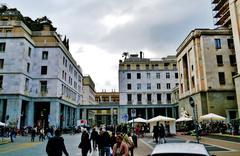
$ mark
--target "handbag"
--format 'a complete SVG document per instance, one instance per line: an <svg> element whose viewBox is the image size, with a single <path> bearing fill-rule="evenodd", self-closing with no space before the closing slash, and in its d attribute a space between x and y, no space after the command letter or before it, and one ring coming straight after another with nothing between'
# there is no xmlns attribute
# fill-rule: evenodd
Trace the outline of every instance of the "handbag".
<svg viewBox="0 0 240 156"><path fill-rule="evenodd" d="M80 142L78 146L78 148L82 148L82 142Z"/></svg>

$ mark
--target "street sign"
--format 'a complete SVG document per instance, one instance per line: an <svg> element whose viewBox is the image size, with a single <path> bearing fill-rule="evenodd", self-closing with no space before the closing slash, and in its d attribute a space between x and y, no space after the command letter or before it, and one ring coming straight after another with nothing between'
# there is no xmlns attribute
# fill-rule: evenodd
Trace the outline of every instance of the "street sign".
<svg viewBox="0 0 240 156"><path fill-rule="evenodd" d="M132 118L136 117L136 109L131 109L131 116Z"/></svg>
<svg viewBox="0 0 240 156"><path fill-rule="evenodd" d="M122 118L126 123L128 120L128 114L123 114L122 117Z"/></svg>

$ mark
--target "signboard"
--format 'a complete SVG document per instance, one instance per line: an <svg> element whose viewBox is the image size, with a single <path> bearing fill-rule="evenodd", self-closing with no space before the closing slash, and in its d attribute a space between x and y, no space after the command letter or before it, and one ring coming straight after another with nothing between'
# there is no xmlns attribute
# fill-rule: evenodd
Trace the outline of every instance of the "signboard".
<svg viewBox="0 0 240 156"><path fill-rule="evenodd" d="M87 120L77 120L77 126L82 126L87 124Z"/></svg>
<svg viewBox="0 0 240 156"><path fill-rule="evenodd" d="M132 118L136 117L136 109L131 109L131 116Z"/></svg>
<svg viewBox="0 0 240 156"><path fill-rule="evenodd" d="M123 114L122 117L122 118L126 123L128 120L128 114Z"/></svg>

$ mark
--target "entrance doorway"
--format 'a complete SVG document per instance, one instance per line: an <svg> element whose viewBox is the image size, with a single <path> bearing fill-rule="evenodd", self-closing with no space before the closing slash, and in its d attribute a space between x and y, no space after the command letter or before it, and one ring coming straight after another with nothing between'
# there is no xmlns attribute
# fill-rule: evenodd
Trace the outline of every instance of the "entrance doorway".
<svg viewBox="0 0 240 156"><path fill-rule="evenodd" d="M48 120L48 116L50 112L50 102L35 102L34 107L34 122L35 126L39 127L40 128L44 128L49 126Z"/></svg>

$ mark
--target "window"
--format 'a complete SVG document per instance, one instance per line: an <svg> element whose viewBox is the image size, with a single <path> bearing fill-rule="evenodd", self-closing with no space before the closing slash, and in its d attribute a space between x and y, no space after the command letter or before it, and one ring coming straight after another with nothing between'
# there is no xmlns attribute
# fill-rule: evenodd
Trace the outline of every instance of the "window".
<svg viewBox="0 0 240 156"><path fill-rule="evenodd" d="M177 65L175 64L173 64L173 69L177 70L175 69L177 69Z"/></svg>
<svg viewBox="0 0 240 156"><path fill-rule="evenodd" d="M167 103L170 103L171 101L171 93L167 93L166 96L167 94Z"/></svg>
<svg viewBox="0 0 240 156"><path fill-rule="evenodd" d="M228 45L229 50L230 49L234 49L234 44L233 39L227 39Z"/></svg>
<svg viewBox="0 0 240 156"><path fill-rule="evenodd" d="M150 79L151 75L150 73L147 73L147 78Z"/></svg>
<svg viewBox="0 0 240 156"><path fill-rule="evenodd" d="M157 83L157 89L161 89L161 84L159 83Z"/></svg>
<svg viewBox="0 0 240 156"><path fill-rule="evenodd" d="M29 74L30 70L30 63L27 63L27 71Z"/></svg>
<svg viewBox="0 0 240 156"><path fill-rule="evenodd" d="M157 103L161 103L161 94L157 94Z"/></svg>
<svg viewBox="0 0 240 156"><path fill-rule="evenodd" d="M171 89L171 87L170 83L167 83L166 86L167 89Z"/></svg>
<svg viewBox="0 0 240 156"><path fill-rule="evenodd" d="M42 93L46 93L47 91L47 81L40 81L40 88L41 86L40 90Z"/></svg>
<svg viewBox="0 0 240 156"><path fill-rule="evenodd" d="M140 65L138 63L136 66L137 71L138 70L140 70Z"/></svg>
<svg viewBox="0 0 240 156"><path fill-rule="evenodd" d="M217 49L221 49L221 40L219 39L215 39L215 48Z"/></svg>
<svg viewBox="0 0 240 156"><path fill-rule="evenodd" d="M140 103L142 102L142 94L137 94L137 102Z"/></svg>
<svg viewBox="0 0 240 156"><path fill-rule="evenodd" d="M137 85L137 90L141 90L141 84L139 82Z"/></svg>
<svg viewBox="0 0 240 156"><path fill-rule="evenodd" d="M152 95L151 94L147 94L147 102L150 103L151 103L152 99Z"/></svg>
<svg viewBox="0 0 240 156"><path fill-rule="evenodd" d="M63 65L65 65L65 57L63 55Z"/></svg>
<svg viewBox="0 0 240 156"><path fill-rule="evenodd" d="M6 43L0 43L0 52L5 52L5 47Z"/></svg>
<svg viewBox="0 0 240 156"><path fill-rule="evenodd" d="M141 79L141 73L137 73L137 79Z"/></svg>
<svg viewBox="0 0 240 156"><path fill-rule="evenodd" d="M77 80L77 72L78 71L74 70L74 76Z"/></svg>
<svg viewBox="0 0 240 156"><path fill-rule="evenodd" d="M218 66L223 66L223 60L222 55L218 55L216 56L217 58L217 62Z"/></svg>
<svg viewBox="0 0 240 156"><path fill-rule="evenodd" d="M127 79L131 79L131 73L127 73Z"/></svg>
<svg viewBox="0 0 240 156"><path fill-rule="evenodd" d="M4 59L0 59L0 69L3 69L4 65Z"/></svg>
<svg viewBox="0 0 240 156"><path fill-rule="evenodd" d="M145 68L146 66L146 70L149 70L149 64L146 64Z"/></svg>
<svg viewBox="0 0 240 156"><path fill-rule="evenodd" d="M131 84L127 84L127 89L130 90L131 90Z"/></svg>
<svg viewBox="0 0 240 156"><path fill-rule="evenodd" d="M127 102L130 103L132 102L132 94L127 94Z"/></svg>
<svg viewBox="0 0 240 156"><path fill-rule="evenodd" d="M151 88L151 83L147 83L147 90L150 90Z"/></svg>
<svg viewBox="0 0 240 156"><path fill-rule="evenodd" d="M0 75L0 89L4 88L3 87L3 77L4 76Z"/></svg>
<svg viewBox="0 0 240 156"><path fill-rule="evenodd" d="M127 64L127 70L130 70L130 66L131 65Z"/></svg>
<svg viewBox="0 0 240 156"><path fill-rule="evenodd" d="M48 51L43 51L42 54L42 60L48 60Z"/></svg>
<svg viewBox="0 0 240 156"><path fill-rule="evenodd" d="M27 77L25 80L25 91L27 91L29 87L29 79Z"/></svg>
<svg viewBox="0 0 240 156"><path fill-rule="evenodd" d="M64 81L64 76L65 74L64 73L66 72L62 71L62 78Z"/></svg>
<svg viewBox="0 0 240 156"><path fill-rule="evenodd" d="M231 66L236 66L236 59L235 55L229 55L230 62Z"/></svg>
<svg viewBox="0 0 240 156"><path fill-rule="evenodd" d="M170 73L166 73L166 78L169 79L170 77Z"/></svg>
<svg viewBox="0 0 240 156"><path fill-rule="evenodd" d="M159 79L160 79L160 73L156 73L156 78Z"/></svg>
<svg viewBox="0 0 240 156"><path fill-rule="evenodd" d="M41 66L41 75L46 75L47 73L47 66Z"/></svg>
<svg viewBox="0 0 240 156"><path fill-rule="evenodd" d="M219 79L219 83L221 84L225 84L225 76L224 72L220 72L218 73Z"/></svg>
<svg viewBox="0 0 240 156"><path fill-rule="evenodd" d="M28 56L31 57L31 48L29 46L28 51Z"/></svg>
<svg viewBox="0 0 240 156"><path fill-rule="evenodd" d="M164 69L168 69L169 63L164 63Z"/></svg>
<svg viewBox="0 0 240 156"><path fill-rule="evenodd" d="M178 79L178 73L175 73L175 79Z"/></svg>
<svg viewBox="0 0 240 156"><path fill-rule="evenodd" d="M233 96L227 96L227 100L235 100L235 97Z"/></svg>

